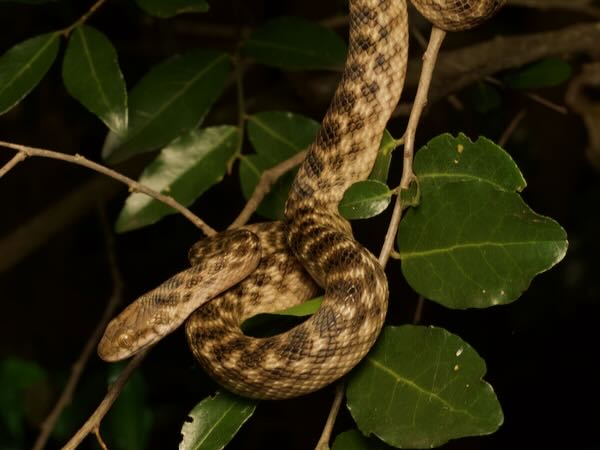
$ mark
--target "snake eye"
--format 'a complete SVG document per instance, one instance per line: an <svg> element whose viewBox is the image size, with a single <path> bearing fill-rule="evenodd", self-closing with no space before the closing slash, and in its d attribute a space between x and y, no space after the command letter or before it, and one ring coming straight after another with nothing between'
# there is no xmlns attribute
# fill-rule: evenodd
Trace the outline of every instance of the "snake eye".
<svg viewBox="0 0 600 450"><path fill-rule="evenodd" d="M128 334L124 333L119 336L118 341L118 347L127 349L131 346L131 342L130 337Z"/></svg>

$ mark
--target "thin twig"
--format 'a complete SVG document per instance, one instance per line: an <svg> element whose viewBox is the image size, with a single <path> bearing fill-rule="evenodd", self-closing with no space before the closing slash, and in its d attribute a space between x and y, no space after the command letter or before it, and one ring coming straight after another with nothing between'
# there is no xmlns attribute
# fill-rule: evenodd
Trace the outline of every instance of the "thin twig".
<svg viewBox="0 0 600 450"><path fill-rule="evenodd" d="M299 164L304 160L307 151L305 150L296 154L290 158L263 172L258 183L255 188L252 195L245 205L243 209L235 220L231 224L228 228L231 229L244 225L256 210L263 199L270 190L274 182L278 180L281 176Z"/></svg>
<svg viewBox="0 0 600 450"><path fill-rule="evenodd" d="M101 7L107 0L98 0L90 7L91 8L72 24L61 31L61 34L66 37L70 34L73 29L85 23L93 13Z"/></svg>
<svg viewBox="0 0 600 450"><path fill-rule="evenodd" d="M499 146L504 147L509 138L510 138L519 124L526 115L526 110L522 108L515 116L511 121L505 130L502 134L497 143Z"/></svg>
<svg viewBox="0 0 600 450"><path fill-rule="evenodd" d="M329 450L329 442L338 413L344 397L345 389L345 383L341 381L337 383L335 390L335 396L325 425L320 438L314 450Z"/></svg>
<svg viewBox="0 0 600 450"><path fill-rule="evenodd" d="M421 75L407 127L404 137L404 146L403 169L400 185L401 191L408 189L415 178L412 167L413 161L415 136L417 127L423 110L427 102L427 98L433 73L441 45L445 36L445 32L434 26L432 29L428 46L424 54ZM380 254L379 261L384 268L386 265L393 247L403 208L401 194L397 195L392 216Z"/></svg>
<svg viewBox="0 0 600 450"><path fill-rule="evenodd" d="M72 367L71 374L65 386L61 395L50 413L41 425L41 430L32 449L37 450L43 449L63 410L71 401L76 387L79 381L83 371L95 349L98 342L109 321L112 317L116 309L122 300L123 284L118 267L115 252L114 238L111 232L106 218L102 215L106 245L108 265L110 270L113 287L113 291L106 305L105 309L99 322L86 343L80 355Z"/></svg>
<svg viewBox="0 0 600 450"><path fill-rule="evenodd" d="M19 152L10 159L4 166L0 168L0 178L1 178L19 163L25 159L26 159L27 155L21 152Z"/></svg>
<svg viewBox="0 0 600 450"><path fill-rule="evenodd" d="M95 411L86 421L77 432L61 450L74 450L83 440L89 434L99 427L99 424L118 397L129 377L133 372L141 363L147 354L151 347L137 353L124 369L115 381L110 387L107 394Z"/></svg>
<svg viewBox="0 0 600 450"><path fill-rule="evenodd" d="M180 213L208 236L214 235L217 232L209 226L201 219L171 197L157 192L150 188L109 168L89 160L78 154L74 155L70 155L45 149L30 147L18 144L0 141L0 146L23 152L27 156L33 156L61 160L88 168L126 184L131 192L141 192L166 204Z"/></svg>

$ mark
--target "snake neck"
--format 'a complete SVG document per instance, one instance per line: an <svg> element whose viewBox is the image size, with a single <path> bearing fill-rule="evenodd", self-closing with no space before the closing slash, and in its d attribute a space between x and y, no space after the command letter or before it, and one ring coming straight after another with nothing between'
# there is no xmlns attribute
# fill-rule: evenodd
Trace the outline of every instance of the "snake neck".
<svg viewBox="0 0 600 450"><path fill-rule="evenodd" d="M309 148L308 153L292 185L286 205L285 217L288 222L297 222L309 210L336 216L338 205L346 189L355 182L366 178L373 167L385 126L399 99L405 76L408 45L406 8L404 0L352 0L350 4L349 23L350 33L348 53L342 77L316 138ZM341 228L348 229L347 225L340 224Z"/></svg>

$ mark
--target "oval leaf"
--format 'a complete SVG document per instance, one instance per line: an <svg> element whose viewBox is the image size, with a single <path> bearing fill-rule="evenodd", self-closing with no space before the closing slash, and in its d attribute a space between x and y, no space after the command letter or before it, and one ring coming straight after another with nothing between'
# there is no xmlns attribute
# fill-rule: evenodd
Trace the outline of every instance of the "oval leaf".
<svg viewBox="0 0 600 450"><path fill-rule="evenodd" d="M526 183L518 167L507 152L488 139L481 137L474 143L462 133L455 138L449 134L443 134L434 138L417 152L414 163L414 171L418 178L421 191L436 189L447 182L478 181L485 182L500 190L511 191L521 191L526 187Z"/></svg>
<svg viewBox="0 0 600 450"><path fill-rule="evenodd" d="M365 180L353 184L346 190L343 197L338 206L339 212L346 218L350 220L357 219L364 219L376 216L385 210L390 203L393 192L383 183L373 180Z"/></svg>
<svg viewBox="0 0 600 450"><path fill-rule="evenodd" d="M179 450L221 450L232 439L241 427L253 415L256 405L256 401L239 397L224 391L217 392L215 396L206 398L196 405L189 415L191 421L184 423L181 431L183 439L179 446Z"/></svg>
<svg viewBox="0 0 600 450"><path fill-rule="evenodd" d="M234 154L239 138L238 129L232 126L220 126L193 131L173 141L169 146L164 148L153 162L148 165L140 177L139 182L155 190L168 194L184 206L190 205L210 187L222 179L225 173L228 162ZM168 206L142 193L133 193L128 197L116 223L116 232L124 232L154 223L165 216L177 212Z"/></svg>
<svg viewBox="0 0 600 450"><path fill-rule="evenodd" d="M254 32L243 45L245 54L264 64L291 70L323 69L338 70L343 66L345 60L346 48L344 41L332 31L314 23L300 18L282 17L269 22Z"/></svg>
<svg viewBox="0 0 600 450"><path fill-rule="evenodd" d="M127 97L125 83L118 64L116 52L108 38L103 34L88 25L75 28L70 38L63 61L62 74L67 91L93 113L97 115L112 131L120 135L124 133L127 128Z"/></svg>
<svg viewBox="0 0 600 450"><path fill-rule="evenodd" d="M136 0L137 5L150 15L162 18L168 18L180 14L198 12L205 12L209 10L209 4L204 0L171 0L167 1L161 0Z"/></svg>
<svg viewBox="0 0 600 450"><path fill-rule="evenodd" d="M572 71L570 64L558 58L547 58L531 64L517 71L511 72L504 77L504 82L514 89L531 89L556 86L564 82L570 78Z"/></svg>
<svg viewBox="0 0 600 450"><path fill-rule="evenodd" d="M0 114L7 112L28 94L41 80L55 60L59 47L59 33L54 32L28 39L14 46L0 57Z"/></svg>
<svg viewBox="0 0 600 450"><path fill-rule="evenodd" d="M385 327L375 346L358 368L350 376L347 392L347 405L361 432L366 435L374 434L389 445L405 448L429 448L441 445L449 440L467 436L487 435L497 430L503 422L502 411L492 387L482 379L486 371L485 363L473 349L459 337L439 328L431 327L404 326L400 327Z"/></svg>
<svg viewBox="0 0 600 450"><path fill-rule="evenodd" d="M249 117L247 124L248 137L257 154L245 156L241 159L239 176L243 194L246 199L251 196L263 172L277 164L286 160L298 152L307 148L314 139L319 128L319 124L313 120L291 112L262 112ZM258 214L275 220L283 218L283 212L289 189L295 175L295 169L285 174L276 181L257 209Z"/></svg>
<svg viewBox="0 0 600 450"><path fill-rule="evenodd" d="M513 301L527 288L534 276L549 269L564 257L567 247L566 234L559 224L549 218L536 214L526 205L518 194L497 190L486 182L473 181L458 183L448 183L435 190L423 192L419 207L408 211L399 228L398 246L402 263L402 272L411 286L419 293L450 308L488 307Z"/></svg>
<svg viewBox="0 0 600 450"><path fill-rule="evenodd" d="M153 68L132 90L129 97L130 114L128 131L122 139L109 132L101 155L110 162L115 163L140 153L161 147L182 134L198 126L215 100L219 97L223 90L231 69L230 59L226 54L209 51L193 51L180 56L173 57Z"/></svg>

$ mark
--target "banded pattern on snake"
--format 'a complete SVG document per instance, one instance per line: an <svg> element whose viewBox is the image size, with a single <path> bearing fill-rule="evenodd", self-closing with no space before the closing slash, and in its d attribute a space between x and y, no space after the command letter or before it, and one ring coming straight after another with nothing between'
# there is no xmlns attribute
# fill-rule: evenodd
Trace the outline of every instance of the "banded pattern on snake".
<svg viewBox="0 0 600 450"><path fill-rule="evenodd" d="M98 348L99 356L108 361L123 359L156 341L185 322L189 346L200 363L211 376L229 390L248 397L268 399L290 398L317 390L343 376L363 358L376 340L385 319L388 297L387 278L376 258L353 238L349 223L338 214L337 207L346 189L353 183L367 177L374 163L384 128L400 97L407 63L408 41L406 0L351 0L349 50L343 74L318 134L297 174L286 204L285 221L251 225L222 233L194 245L190 251L191 268L178 274L134 302L109 324ZM454 30L472 27L493 14L504 0L412 0L417 9L440 28ZM287 332L267 338L248 337L241 332L240 325L245 319L257 313L284 309L306 300L318 292L318 285L326 292L321 307L311 318Z"/></svg>

